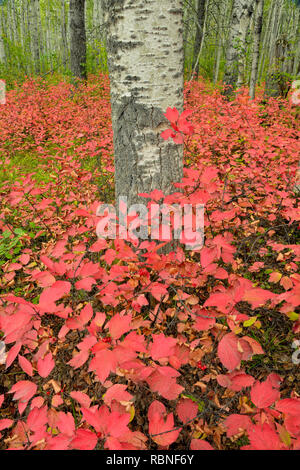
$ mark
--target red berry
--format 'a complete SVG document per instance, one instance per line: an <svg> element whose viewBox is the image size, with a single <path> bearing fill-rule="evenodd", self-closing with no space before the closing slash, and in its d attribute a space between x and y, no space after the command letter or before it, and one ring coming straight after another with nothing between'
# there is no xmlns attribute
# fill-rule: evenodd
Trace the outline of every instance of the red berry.
<svg viewBox="0 0 300 470"><path fill-rule="evenodd" d="M207 367L205 365L204 366L200 360L197 364L197 366L200 370L204 370L203 371L207 369Z"/></svg>
<svg viewBox="0 0 300 470"><path fill-rule="evenodd" d="M106 337L101 340L106 343L111 343L112 339L110 337Z"/></svg>

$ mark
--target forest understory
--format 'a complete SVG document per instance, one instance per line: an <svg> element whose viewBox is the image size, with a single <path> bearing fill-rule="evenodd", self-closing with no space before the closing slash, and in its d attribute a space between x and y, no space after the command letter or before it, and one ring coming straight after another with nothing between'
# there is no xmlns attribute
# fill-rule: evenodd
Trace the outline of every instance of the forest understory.
<svg viewBox="0 0 300 470"><path fill-rule="evenodd" d="M181 185L184 201L205 204L205 246L195 253L179 247L174 254L159 254L154 240L135 248L123 240L101 240L96 237L97 207L102 203L114 203L114 164L108 77L99 73L77 88L56 78L28 80L7 94L7 102L0 113L0 346L0 449L79 450L105 449L116 450L165 449L185 450L280 449L300 450L300 295L299 194L295 189L299 155L299 108L289 99L265 98L260 88L254 100L250 100L246 89L229 102L218 88L203 80L187 82L185 88L185 109L191 111L189 122L194 128L185 138L185 176ZM153 199L159 202L161 195L154 192Z"/></svg>

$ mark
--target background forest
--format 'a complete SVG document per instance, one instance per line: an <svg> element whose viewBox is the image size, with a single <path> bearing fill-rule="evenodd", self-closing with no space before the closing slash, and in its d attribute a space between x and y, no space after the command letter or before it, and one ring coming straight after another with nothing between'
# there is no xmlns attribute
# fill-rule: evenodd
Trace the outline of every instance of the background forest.
<svg viewBox="0 0 300 470"><path fill-rule="evenodd" d="M268 80L270 92L286 94L287 90L286 84L299 74L300 44L299 40L300 22L300 10L299 0L255 0L247 2L247 13L237 26L233 0L184 0L184 38L186 78L190 78L193 72L215 83L224 78L225 82L231 84L235 80L238 86L251 85L251 80L260 83ZM44 75L54 72L72 76L70 53L70 0L1 0L0 13L0 66L1 76L11 86L15 80L22 81L25 76ZM85 23L87 50L87 72L92 74L97 71L108 72L107 65L104 15L100 0L85 0ZM231 55L236 53L240 56L240 65L237 77L233 78L230 68ZM232 41L231 35L237 27L237 40ZM272 75L276 75L275 81L280 86L273 88ZM257 72L253 72L253 67L257 67ZM235 52L229 50L234 47Z"/></svg>

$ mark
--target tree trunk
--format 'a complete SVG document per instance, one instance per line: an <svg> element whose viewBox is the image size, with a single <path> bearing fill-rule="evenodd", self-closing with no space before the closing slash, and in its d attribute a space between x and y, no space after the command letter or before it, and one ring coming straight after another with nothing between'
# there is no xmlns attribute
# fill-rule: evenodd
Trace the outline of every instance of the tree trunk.
<svg viewBox="0 0 300 470"><path fill-rule="evenodd" d="M224 4L218 5L219 9L218 7L216 14L217 18L217 33L216 38L215 55L215 59L213 77L213 83L216 84L218 80L219 74L221 57L222 53L223 39L223 29L224 21L223 8Z"/></svg>
<svg viewBox="0 0 300 470"><path fill-rule="evenodd" d="M3 35L4 32L3 27L3 8L1 5L0 10L0 62L1 64L5 63L5 57L6 59L5 52L4 42Z"/></svg>
<svg viewBox="0 0 300 470"><path fill-rule="evenodd" d="M65 0L61 0L61 31L62 51L62 56L63 68L64 70L68 69L68 52L67 31L67 18L66 5Z"/></svg>
<svg viewBox="0 0 300 470"><path fill-rule="evenodd" d="M291 71L292 75L296 76L299 74L300 70L300 43L299 39L300 35L300 4L296 12L295 27L293 37L293 47L294 51L292 59Z"/></svg>
<svg viewBox="0 0 300 470"><path fill-rule="evenodd" d="M31 49L33 61L33 66L35 74L39 74L41 70L40 65L40 59L39 32L38 28L39 22L38 16L39 8L39 0L30 0L29 9L29 28L31 40Z"/></svg>
<svg viewBox="0 0 300 470"><path fill-rule="evenodd" d="M256 0L256 9L255 24L253 46L253 51L251 72L250 83L250 95L251 99L255 99L255 89L257 80L258 72L258 67L260 52L261 37L262 33L263 22L264 0Z"/></svg>
<svg viewBox="0 0 300 470"><path fill-rule="evenodd" d="M199 69L198 59L200 52L203 39L203 35L204 31L203 31L205 16L205 12L206 0L198 0L197 14L196 23L196 33L194 45L193 57L192 70L195 71L195 78L197 78L198 77Z"/></svg>
<svg viewBox="0 0 300 470"><path fill-rule="evenodd" d="M246 37L251 17L253 13L253 0L234 0L231 22L229 41L226 56L226 62L224 80L226 87L225 94L230 95L238 84L242 86L243 79L245 47Z"/></svg>
<svg viewBox="0 0 300 470"><path fill-rule="evenodd" d="M73 75L77 78L86 80L87 76L86 63L86 42L85 19L85 0L70 0L70 41L71 63L71 70Z"/></svg>
<svg viewBox="0 0 300 470"><path fill-rule="evenodd" d="M281 96L285 98L287 96L289 88L288 80L283 71L283 66L286 55L289 53L290 47L288 42L285 37L277 38L272 56L272 64L270 65L266 81L266 85L265 94L268 97L277 97Z"/></svg>
<svg viewBox="0 0 300 470"><path fill-rule="evenodd" d="M155 189L162 190L166 195L174 192L173 182L181 181L183 173L183 147L160 137L161 132L170 126L163 115L168 107L176 107L181 113L183 109L183 11L182 0L122 0L114 1L104 0L107 25L107 43L111 90L112 121L114 138L116 201L123 197L127 197L129 208L132 204L145 203L145 198L139 198L139 193L148 193Z"/></svg>
<svg viewBox="0 0 300 470"><path fill-rule="evenodd" d="M270 38L270 33L271 23L273 15L273 11L276 6L273 2L269 7L267 20L266 21L263 27L263 31L262 36L263 36L262 45L259 63L258 70L258 78L261 80L264 74L265 64L267 53L267 45Z"/></svg>

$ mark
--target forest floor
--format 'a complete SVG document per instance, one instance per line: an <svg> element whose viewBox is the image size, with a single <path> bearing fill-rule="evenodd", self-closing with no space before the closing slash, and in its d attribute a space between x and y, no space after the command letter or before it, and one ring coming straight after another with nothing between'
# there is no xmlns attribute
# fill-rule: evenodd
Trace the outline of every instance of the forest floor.
<svg viewBox="0 0 300 470"><path fill-rule="evenodd" d="M266 102L260 92L254 101L249 101L246 90L229 103L218 90L203 81L186 84L185 100L194 132L185 138L185 177L182 184L186 202L205 204L205 246L198 252L179 249L169 255L158 255L154 241L135 248L121 240L96 240L97 211L99 203L114 203L114 173L108 78L99 75L75 90L66 82L29 81L8 93L7 102L0 110L0 419L1 449L222 449L300 449L300 290L299 199L294 191L299 155L299 108L286 100L272 99Z"/></svg>

